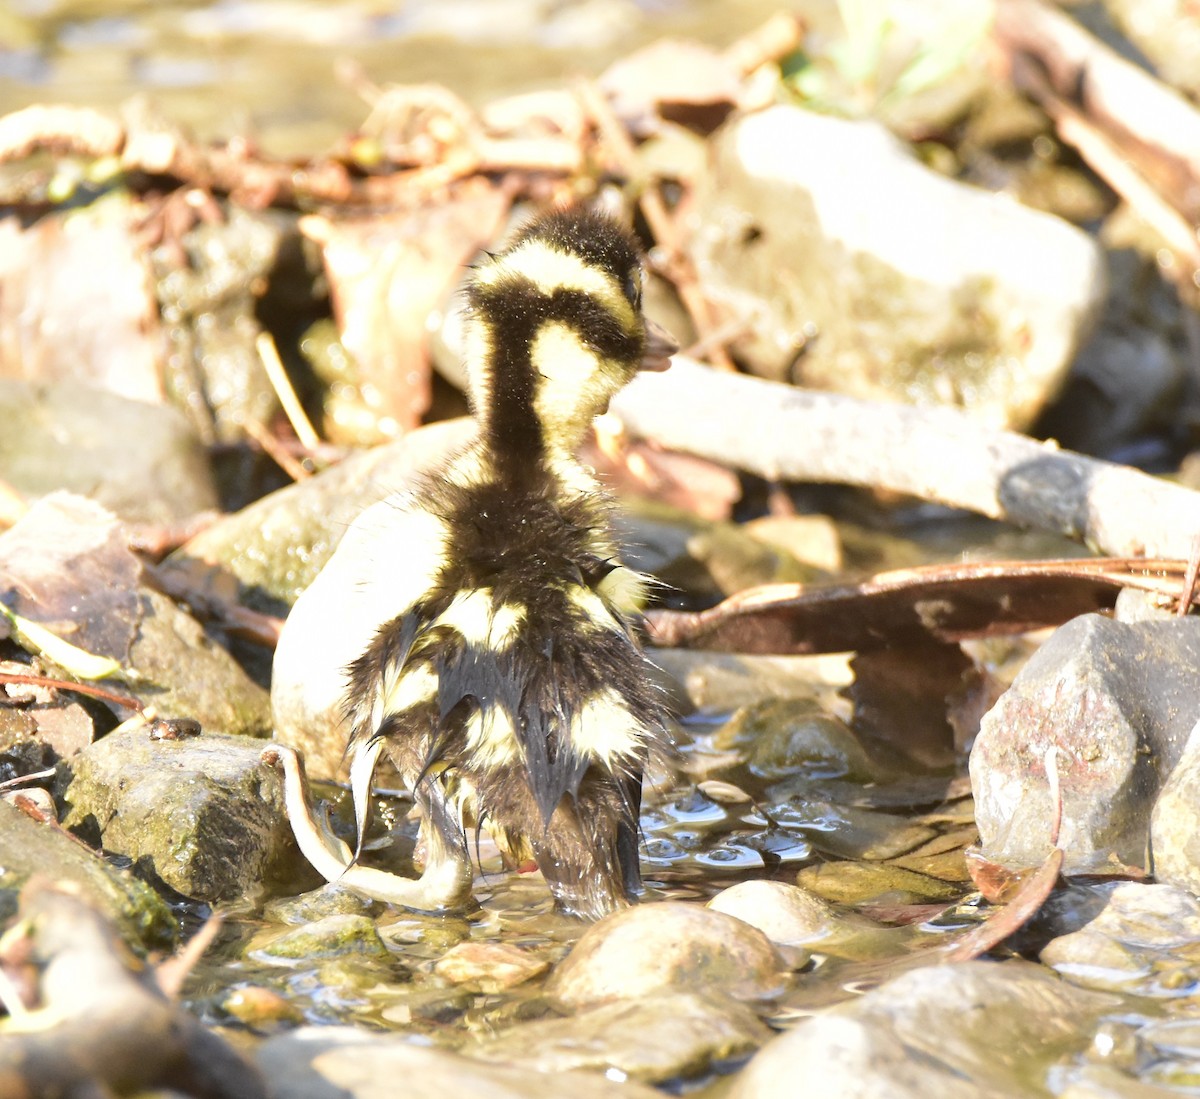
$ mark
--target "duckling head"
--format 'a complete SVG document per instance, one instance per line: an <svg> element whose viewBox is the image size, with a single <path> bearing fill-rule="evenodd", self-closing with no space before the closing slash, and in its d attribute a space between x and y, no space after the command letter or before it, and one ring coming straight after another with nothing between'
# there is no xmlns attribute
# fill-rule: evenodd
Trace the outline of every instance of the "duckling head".
<svg viewBox="0 0 1200 1099"><path fill-rule="evenodd" d="M532 461L569 456L577 448L593 419L606 409L610 398L641 369L665 369L676 346L667 333L641 316L642 276L639 251L631 234L611 218L581 209L566 209L535 218L518 233L505 250L477 269L469 289L470 317L466 336L472 400L482 437L502 463L507 456L527 466Z"/></svg>

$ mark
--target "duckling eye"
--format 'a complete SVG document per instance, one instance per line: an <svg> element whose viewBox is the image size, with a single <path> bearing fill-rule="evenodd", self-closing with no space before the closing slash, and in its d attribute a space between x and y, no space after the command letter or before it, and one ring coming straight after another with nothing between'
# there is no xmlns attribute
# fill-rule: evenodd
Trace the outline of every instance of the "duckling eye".
<svg viewBox="0 0 1200 1099"><path fill-rule="evenodd" d="M640 309L642 292L640 274L635 271L626 276L623 286L623 290L626 297L635 309Z"/></svg>

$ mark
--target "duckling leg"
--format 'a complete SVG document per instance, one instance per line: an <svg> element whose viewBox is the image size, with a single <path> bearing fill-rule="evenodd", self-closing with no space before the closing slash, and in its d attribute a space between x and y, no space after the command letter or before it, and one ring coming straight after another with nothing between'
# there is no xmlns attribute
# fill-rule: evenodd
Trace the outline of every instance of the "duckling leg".
<svg viewBox="0 0 1200 1099"><path fill-rule="evenodd" d="M327 881L343 885L366 897L420 911L437 911L460 906L471 897L472 867L464 844L456 843L457 834L450 821L448 808L433 798L418 796L426 812L421 831L427 848L426 867L420 878L411 879L354 863L350 848L330 832L323 819L314 814L311 795L301 755L289 746L274 744L263 750L263 762L282 767L286 810L299 847L307 859Z"/></svg>

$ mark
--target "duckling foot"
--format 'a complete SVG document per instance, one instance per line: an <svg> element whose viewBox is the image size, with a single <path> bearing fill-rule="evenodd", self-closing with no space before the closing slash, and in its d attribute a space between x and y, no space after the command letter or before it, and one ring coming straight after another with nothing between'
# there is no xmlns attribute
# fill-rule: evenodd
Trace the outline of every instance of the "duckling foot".
<svg viewBox="0 0 1200 1099"><path fill-rule="evenodd" d="M286 811L300 850L317 871L329 882L345 886L366 897L418 911L440 911L463 906L471 897L472 868L469 860L442 845L430 844L430 857L420 878L412 879L357 864L349 847L330 831L325 821L314 812L311 794L301 754L286 745L272 744L261 752L263 763L282 768Z"/></svg>

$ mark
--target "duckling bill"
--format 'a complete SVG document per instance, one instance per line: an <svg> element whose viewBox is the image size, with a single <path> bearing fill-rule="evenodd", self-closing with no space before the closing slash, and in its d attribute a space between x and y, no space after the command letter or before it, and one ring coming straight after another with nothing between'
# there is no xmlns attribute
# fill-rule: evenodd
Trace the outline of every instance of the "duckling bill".
<svg viewBox="0 0 1200 1099"><path fill-rule="evenodd" d="M372 546L370 574L358 576L345 598L371 606L378 628L347 671L345 698L353 790L361 837L372 773L382 752L390 756L421 807L425 868L419 880L392 879L385 899L431 911L468 899L473 875L466 836L477 824L486 826L512 866L536 861L562 910L593 919L623 905L640 890L638 827L642 774L648 753L665 741L667 716L631 626L643 600L648 579L620 564L609 517L610 502L574 455L595 416L640 368L665 369L675 344L641 314L641 259L631 235L610 218L569 209L535 218L501 252L476 270L470 284L466 350L478 440L415 490L365 510L292 615L302 617L311 591L346 579L337 557ZM335 858L321 872L350 881L346 858Z"/></svg>

